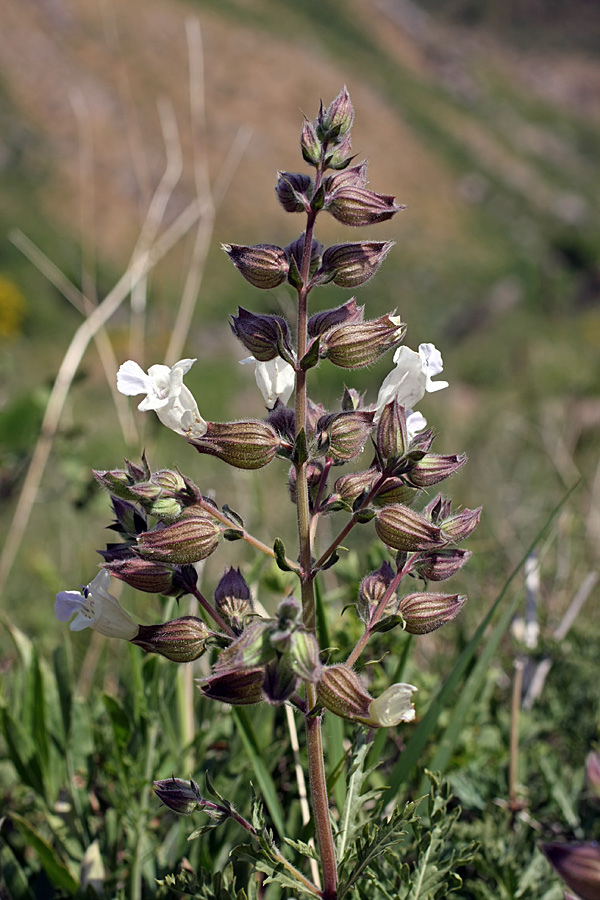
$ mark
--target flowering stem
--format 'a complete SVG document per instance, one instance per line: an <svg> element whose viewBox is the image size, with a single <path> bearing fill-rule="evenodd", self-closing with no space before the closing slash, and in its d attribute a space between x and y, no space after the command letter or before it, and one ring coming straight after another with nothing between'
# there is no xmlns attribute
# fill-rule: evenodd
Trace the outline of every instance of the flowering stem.
<svg viewBox="0 0 600 900"><path fill-rule="evenodd" d="M382 617L389 602L396 591L403 577L410 572L420 554L416 552L408 559L403 567L398 570L377 607L364 633L357 643L346 662L347 665L352 666L356 662L370 638L373 631L374 627Z"/></svg>
<svg viewBox="0 0 600 900"><path fill-rule="evenodd" d="M337 896L337 867L329 811L329 805L325 773L321 725L321 716L305 717L307 733L307 748L310 783L311 802L315 826L315 833L320 854L323 876L322 900L334 900ZM295 409L296 415L296 444L298 449L301 442L301 435L306 434L307 406L306 372L300 365L306 352L310 263L316 210L311 209L307 215L301 272L301 287L298 291L297 355ZM301 573L301 590L304 625L314 634L316 628L314 584L314 571L312 565L312 541L306 461L296 461L296 499ZM316 704L316 687L307 683L307 708L309 712ZM316 194L321 182L324 168L323 162L317 169L314 189ZM322 161L324 157L325 146L322 151Z"/></svg>
<svg viewBox="0 0 600 900"><path fill-rule="evenodd" d="M217 611L196 587L194 587L190 591L209 616L212 617L222 630L231 637L235 639L235 634L228 624L223 619Z"/></svg>

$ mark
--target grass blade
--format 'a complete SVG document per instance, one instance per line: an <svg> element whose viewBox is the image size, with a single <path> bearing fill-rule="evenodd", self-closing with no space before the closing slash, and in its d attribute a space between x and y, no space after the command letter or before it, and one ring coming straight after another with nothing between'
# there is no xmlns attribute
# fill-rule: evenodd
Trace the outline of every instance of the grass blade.
<svg viewBox="0 0 600 900"><path fill-rule="evenodd" d="M489 611L480 624L471 640L461 653L448 678L437 695L432 701L425 715L414 731L403 752L391 773L388 790L385 795L387 801L392 799L406 780L411 770L415 766L437 725L440 714L448 704L449 699L463 676L482 641L487 628L506 595L509 588L523 567L526 560L545 535L558 514L572 493L578 487L579 481L563 497L524 553L521 559L509 577ZM472 675L472 682L469 688L469 694L476 693L485 676L486 668L504 631L510 622L515 600L502 617L488 641L484 656L487 661L485 665L476 665ZM452 718L446 734L452 729L447 741L452 741L454 730L462 720L456 713Z"/></svg>
<svg viewBox="0 0 600 900"><path fill-rule="evenodd" d="M245 709L235 706L232 710L233 718L245 749L251 762L264 801L274 825L280 836L285 835L285 816L279 800L274 782L264 762L262 753L248 715Z"/></svg>

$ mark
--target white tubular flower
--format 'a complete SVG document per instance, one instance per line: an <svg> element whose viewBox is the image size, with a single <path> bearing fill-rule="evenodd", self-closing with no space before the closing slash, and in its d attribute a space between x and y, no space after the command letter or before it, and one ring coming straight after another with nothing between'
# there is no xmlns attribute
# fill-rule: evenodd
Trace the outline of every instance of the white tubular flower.
<svg viewBox="0 0 600 900"><path fill-rule="evenodd" d="M369 705L369 719L375 725L381 727L393 727L403 722L407 723L413 721L415 717L415 710L411 700L412 693L418 691L415 686L404 683L394 683Z"/></svg>
<svg viewBox="0 0 600 900"><path fill-rule="evenodd" d="M242 365L255 363L255 374L256 382L262 394L268 409L273 409L277 400L280 399L283 404L287 403L295 387L295 372L292 366L279 357L266 361L258 361L252 356L240 361Z"/></svg>
<svg viewBox="0 0 600 900"><path fill-rule="evenodd" d="M83 588L83 593L76 591L62 591L57 594L54 610L59 621L66 622L75 614L69 630L79 631L89 627L106 636L131 640L137 636L139 627L122 608L116 599L107 591L110 581L110 574L106 569L102 569L89 585Z"/></svg>
<svg viewBox="0 0 600 900"><path fill-rule="evenodd" d="M117 387L120 392L128 396L133 396L145 392L145 397L138 406L139 411L154 410L162 423L175 432L189 438L203 437L207 430L207 424L200 414L194 396L183 383L183 377L195 362L195 359L186 359L178 361L172 368L165 365L156 364L150 367L147 375L136 362L129 360L122 364L117 373Z"/></svg>
<svg viewBox="0 0 600 900"><path fill-rule="evenodd" d="M442 381L433 382L431 378L443 371L443 366L441 354L432 343L425 343L420 345L418 354L405 346L398 347L393 358L396 367L385 379L382 384L377 398L375 420L377 422L384 407L394 399L406 409L411 409L422 399L426 392L433 392L448 387L448 382Z"/></svg>

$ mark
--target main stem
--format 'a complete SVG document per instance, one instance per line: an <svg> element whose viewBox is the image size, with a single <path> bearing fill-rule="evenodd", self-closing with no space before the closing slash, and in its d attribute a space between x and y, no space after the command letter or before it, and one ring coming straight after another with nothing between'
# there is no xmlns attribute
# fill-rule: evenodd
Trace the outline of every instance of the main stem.
<svg viewBox="0 0 600 900"><path fill-rule="evenodd" d="M307 747L311 801L317 842L320 853L323 877L322 900L337 900L337 868L329 810L322 741L321 716L311 716L307 714L306 719ZM309 498L306 467L306 461L297 461L295 465L296 471L296 498L299 544L299 559L301 570L301 591L304 625L312 632L316 632L315 594L314 596ZM300 365L307 349L307 307L310 261L316 211L311 210L307 217L301 274L301 287L298 291L298 330L295 411L296 415L296 438L306 431L307 407L306 372ZM316 686L307 683L307 713L316 705ZM315 187L315 193L320 185L323 168L318 167Z"/></svg>

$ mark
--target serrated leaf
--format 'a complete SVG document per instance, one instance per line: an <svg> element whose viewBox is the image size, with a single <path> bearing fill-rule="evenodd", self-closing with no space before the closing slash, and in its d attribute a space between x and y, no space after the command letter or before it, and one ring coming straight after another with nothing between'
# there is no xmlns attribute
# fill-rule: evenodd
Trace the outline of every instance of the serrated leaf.
<svg viewBox="0 0 600 900"><path fill-rule="evenodd" d="M261 852L250 845L244 844L234 848L232 853L235 857L250 863L255 869L264 873L268 876L263 883L268 884L274 882L285 888L289 888L296 893L302 893L313 897L320 895L296 878L280 863L275 864L270 859L265 857Z"/></svg>
<svg viewBox="0 0 600 900"><path fill-rule="evenodd" d="M359 729L356 736L350 765L347 777L345 804L340 815L339 828L336 843L337 858L342 866L347 849L351 844L362 823L364 806L369 801L379 798L380 790L368 790L362 794L362 786L369 774L375 767L365 770L367 752L369 748L363 729Z"/></svg>
<svg viewBox="0 0 600 900"><path fill-rule="evenodd" d="M396 808L386 820L379 824L377 811L371 820L363 826L353 846L346 856L347 861L354 859L354 864L348 876L341 884L338 895L338 900L342 900L357 881L367 875L370 867L394 847L405 839L408 827L413 825L418 819L415 815L415 811L418 805L418 801L409 803L401 810Z"/></svg>
<svg viewBox="0 0 600 900"><path fill-rule="evenodd" d="M284 839L285 843L302 855L308 858L318 860L319 857L315 847L300 840L292 840L291 838L285 837Z"/></svg>

